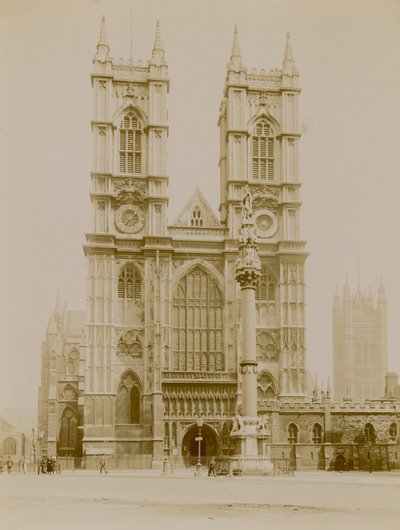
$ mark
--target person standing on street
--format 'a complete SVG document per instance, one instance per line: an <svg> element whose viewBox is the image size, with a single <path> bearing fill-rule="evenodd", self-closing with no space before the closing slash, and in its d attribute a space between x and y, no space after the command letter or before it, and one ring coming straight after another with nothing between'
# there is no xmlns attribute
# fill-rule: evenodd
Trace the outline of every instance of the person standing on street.
<svg viewBox="0 0 400 530"><path fill-rule="evenodd" d="M12 469L13 463L13 462L9 455L7 461L8 462L6 462L8 474L10 474Z"/></svg>
<svg viewBox="0 0 400 530"><path fill-rule="evenodd" d="M106 469L106 463L104 455L102 455L100 461L100 473L101 475L104 469L105 474L109 474L108 473Z"/></svg>

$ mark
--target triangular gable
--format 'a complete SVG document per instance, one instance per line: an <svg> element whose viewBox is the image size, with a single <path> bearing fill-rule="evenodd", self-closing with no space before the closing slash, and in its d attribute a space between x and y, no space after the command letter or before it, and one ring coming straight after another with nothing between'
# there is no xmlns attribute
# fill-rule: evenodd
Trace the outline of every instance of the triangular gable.
<svg viewBox="0 0 400 530"><path fill-rule="evenodd" d="M197 187L194 193L189 200L186 205L181 211L171 226L173 227L210 228L222 228L215 214L200 189ZM195 210L201 213L194 214Z"/></svg>

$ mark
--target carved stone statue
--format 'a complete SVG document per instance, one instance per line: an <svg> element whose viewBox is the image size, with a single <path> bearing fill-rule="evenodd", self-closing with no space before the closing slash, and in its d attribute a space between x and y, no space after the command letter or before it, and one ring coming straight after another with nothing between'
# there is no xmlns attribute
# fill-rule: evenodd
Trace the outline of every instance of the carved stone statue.
<svg viewBox="0 0 400 530"><path fill-rule="evenodd" d="M268 426L267 418L263 415L258 418L257 427L257 431L259 435L268 436L269 436L270 432Z"/></svg>
<svg viewBox="0 0 400 530"><path fill-rule="evenodd" d="M252 203L252 197L249 186L247 184L244 189L244 193L242 201L242 206L244 210L244 215L246 219L252 218L251 217L253 212Z"/></svg>
<svg viewBox="0 0 400 530"><path fill-rule="evenodd" d="M232 427L231 434L244 434L245 432L245 428L242 416L238 415L233 418L233 423Z"/></svg>

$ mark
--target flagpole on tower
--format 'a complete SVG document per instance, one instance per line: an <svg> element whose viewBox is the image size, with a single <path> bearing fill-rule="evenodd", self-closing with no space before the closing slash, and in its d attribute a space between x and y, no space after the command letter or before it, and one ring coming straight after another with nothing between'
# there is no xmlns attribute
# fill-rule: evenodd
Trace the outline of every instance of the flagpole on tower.
<svg viewBox="0 0 400 530"><path fill-rule="evenodd" d="M130 60L133 61L133 9L131 9L130 12L131 13L130 20L130 32L131 40L130 45L131 43L130 50Z"/></svg>

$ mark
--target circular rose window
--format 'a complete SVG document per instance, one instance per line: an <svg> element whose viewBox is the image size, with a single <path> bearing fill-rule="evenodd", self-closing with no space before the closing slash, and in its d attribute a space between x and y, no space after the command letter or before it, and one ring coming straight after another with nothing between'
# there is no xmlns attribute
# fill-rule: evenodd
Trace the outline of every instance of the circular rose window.
<svg viewBox="0 0 400 530"><path fill-rule="evenodd" d="M272 212L266 211L260 211L256 216L255 225L256 223L257 233L258 237L263 238L269 238L273 236L276 232L278 227L278 222L276 216Z"/></svg>

